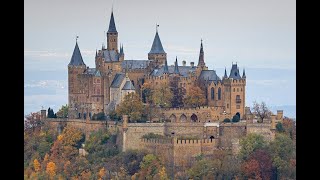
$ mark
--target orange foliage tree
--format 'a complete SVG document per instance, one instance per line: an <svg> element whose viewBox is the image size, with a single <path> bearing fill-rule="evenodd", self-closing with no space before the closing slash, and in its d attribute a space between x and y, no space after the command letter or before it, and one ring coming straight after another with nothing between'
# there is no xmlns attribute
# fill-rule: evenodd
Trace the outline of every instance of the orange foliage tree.
<svg viewBox="0 0 320 180"><path fill-rule="evenodd" d="M35 172L39 172L41 170L41 166L38 160L36 159L35 158L33 163Z"/></svg>
<svg viewBox="0 0 320 180"><path fill-rule="evenodd" d="M56 166L54 162L49 162L47 165L46 171L50 178L52 179L56 174Z"/></svg>
<svg viewBox="0 0 320 180"><path fill-rule="evenodd" d="M202 89L197 86L194 86L190 87L188 92L187 93L186 97L184 99L184 105L193 107L197 107L205 105L206 102L205 95Z"/></svg>

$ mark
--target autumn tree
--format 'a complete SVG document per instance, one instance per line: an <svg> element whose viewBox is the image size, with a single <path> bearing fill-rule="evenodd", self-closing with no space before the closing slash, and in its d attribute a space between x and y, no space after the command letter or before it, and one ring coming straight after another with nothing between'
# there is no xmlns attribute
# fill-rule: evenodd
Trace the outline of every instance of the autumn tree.
<svg viewBox="0 0 320 180"><path fill-rule="evenodd" d="M258 134L252 133L249 134L240 140L240 147L241 147L239 155L241 159L242 159L246 160L252 152L253 152L258 149L264 148L266 145L266 141L265 141L263 136Z"/></svg>
<svg viewBox="0 0 320 180"><path fill-rule="evenodd" d="M269 118L271 114L271 112L267 106L266 106L265 102L258 103L255 101L254 100L253 107L253 111L260 119L262 123L265 118Z"/></svg>
<svg viewBox="0 0 320 180"><path fill-rule="evenodd" d="M214 177L215 180L217 176L218 176L221 169L221 166L222 164L220 159L209 160L207 159L203 159L199 161L198 161L188 170L188 174L191 178L198 179L206 179L209 177Z"/></svg>
<svg viewBox="0 0 320 180"><path fill-rule="evenodd" d="M249 179L271 179L272 175L272 159L270 153L265 149L259 149L250 154L248 158L242 165L242 167L245 177Z"/></svg>
<svg viewBox="0 0 320 180"><path fill-rule="evenodd" d="M54 162L50 162L47 164L46 171L48 175L49 175L50 179L54 179L53 178L56 174L56 166Z"/></svg>
<svg viewBox="0 0 320 180"><path fill-rule="evenodd" d="M180 78L178 77L173 77L171 81L170 82L170 89L172 93L172 97L171 102L172 107L183 107L183 99L186 93L186 90L180 85L179 87Z"/></svg>
<svg viewBox="0 0 320 180"><path fill-rule="evenodd" d="M36 159L34 159L34 163L32 164L34 164L34 168L35 172L39 172L41 170L41 166L38 160Z"/></svg>
<svg viewBox="0 0 320 180"><path fill-rule="evenodd" d="M62 106L57 113L56 112L57 117L62 118L67 118L68 116L68 105L66 104L67 105L62 105Z"/></svg>
<svg viewBox="0 0 320 180"><path fill-rule="evenodd" d="M143 112L143 105L138 95L134 93L130 93L124 97L124 99L119 105L116 110L117 115L121 116L124 115L129 115L131 121L132 120L138 120L140 119Z"/></svg>
<svg viewBox="0 0 320 180"><path fill-rule="evenodd" d="M153 88L152 88L150 83L144 83L141 88L142 90L142 99L144 103L152 104L153 100L152 96L153 94Z"/></svg>
<svg viewBox="0 0 320 180"><path fill-rule="evenodd" d="M295 176L295 163L291 163L294 162L296 158L295 155L295 147L292 140L288 135L284 134L277 134L274 140L270 144L270 149L272 157L273 164L276 168L276 171L279 179L286 177L294 178Z"/></svg>
<svg viewBox="0 0 320 180"><path fill-rule="evenodd" d="M99 179L104 179L106 175L106 171L104 167L102 167L99 171L98 175Z"/></svg>
<svg viewBox="0 0 320 180"><path fill-rule="evenodd" d="M193 87L190 87L188 92L185 98L184 99L184 105L186 105L192 107L197 107L205 105L206 101L204 92L203 91L200 87L196 86L191 86Z"/></svg>
<svg viewBox="0 0 320 180"><path fill-rule="evenodd" d="M162 166L158 157L152 154L147 154L147 155L143 157L143 161L140 164L139 179L154 179L154 176L158 174Z"/></svg>
<svg viewBox="0 0 320 180"><path fill-rule="evenodd" d="M152 101L154 105L162 107L171 107L172 105L172 101L173 95L172 91L171 91L169 86L166 82L162 82L156 87L152 90Z"/></svg>
<svg viewBox="0 0 320 180"><path fill-rule="evenodd" d="M40 113L36 112L37 113L31 113L25 116L24 128L24 132L29 133L34 133L36 129L40 130L41 125L43 124L40 120Z"/></svg>

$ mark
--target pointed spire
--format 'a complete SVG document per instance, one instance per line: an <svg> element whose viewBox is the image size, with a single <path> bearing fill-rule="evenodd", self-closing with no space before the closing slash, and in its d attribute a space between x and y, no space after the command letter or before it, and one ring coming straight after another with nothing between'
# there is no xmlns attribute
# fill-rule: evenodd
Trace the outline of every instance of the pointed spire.
<svg viewBox="0 0 320 180"><path fill-rule="evenodd" d="M227 74L226 67L225 70L224 77L222 78L227 78L228 77Z"/></svg>
<svg viewBox="0 0 320 180"><path fill-rule="evenodd" d="M98 57L97 50L96 48L96 52L95 57L96 59Z"/></svg>
<svg viewBox="0 0 320 180"><path fill-rule="evenodd" d="M246 78L245 71L245 70L244 68L242 78Z"/></svg>
<svg viewBox="0 0 320 180"><path fill-rule="evenodd" d="M158 32L158 29L156 29L156 32L154 40L150 51L149 54L165 53L165 52L162 45ZM157 27L159 26L158 24Z"/></svg>
<svg viewBox="0 0 320 180"><path fill-rule="evenodd" d="M76 66L80 66L85 65L84 60L83 62L82 56L80 50L78 46L77 40L76 39L76 44L72 55L71 60L69 64L69 65Z"/></svg>
<svg viewBox="0 0 320 180"><path fill-rule="evenodd" d="M166 59L165 61L164 69L163 73L165 73L169 74L168 66L167 61Z"/></svg>
<svg viewBox="0 0 320 180"><path fill-rule="evenodd" d="M201 67L205 66L204 58L204 54L203 47L202 39L201 38L200 52L199 57L198 66L202 66Z"/></svg>
<svg viewBox="0 0 320 180"><path fill-rule="evenodd" d="M120 45L120 55L124 54L123 49L123 45L121 43Z"/></svg>
<svg viewBox="0 0 320 180"><path fill-rule="evenodd" d="M180 74L179 71L178 65L177 56L176 57L175 65L174 70L175 75L176 74Z"/></svg>
<svg viewBox="0 0 320 180"><path fill-rule="evenodd" d="M116 27L114 19L113 11L112 9L111 16L109 24L109 28L107 33L117 33Z"/></svg>

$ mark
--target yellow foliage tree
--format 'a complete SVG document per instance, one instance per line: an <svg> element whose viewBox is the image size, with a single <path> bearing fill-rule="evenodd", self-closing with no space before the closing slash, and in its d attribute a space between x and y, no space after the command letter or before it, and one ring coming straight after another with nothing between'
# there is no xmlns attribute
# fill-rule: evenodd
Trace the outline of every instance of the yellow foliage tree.
<svg viewBox="0 0 320 180"><path fill-rule="evenodd" d="M117 114L120 116L125 115L129 115L131 121L132 120L136 120L140 119L143 111L143 105L138 95L133 93L130 93L124 97L124 101L120 103L119 107L116 110Z"/></svg>
<svg viewBox="0 0 320 180"><path fill-rule="evenodd" d="M87 170L86 170L82 172L81 175L81 179L84 180L89 180L91 176L91 171Z"/></svg>
<svg viewBox="0 0 320 180"><path fill-rule="evenodd" d="M202 89L197 86L193 86L191 87L190 87L186 97L184 99L184 104L188 106L195 107L197 107L205 105L206 101L204 93Z"/></svg>
<svg viewBox="0 0 320 180"><path fill-rule="evenodd" d="M101 168L98 174L99 175L99 179L103 179L105 177L106 173L106 171L104 167L102 168Z"/></svg>
<svg viewBox="0 0 320 180"><path fill-rule="evenodd" d="M63 135L58 135L57 139L60 141L63 139Z"/></svg>
<svg viewBox="0 0 320 180"><path fill-rule="evenodd" d="M41 170L41 166L38 160L36 159L35 158L33 163L35 172L39 172Z"/></svg>
<svg viewBox="0 0 320 180"><path fill-rule="evenodd" d="M160 180L169 180L169 179L167 175L165 167L163 166L159 172Z"/></svg>
<svg viewBox="0 0 320 180"><path fill-rule="evenodd" d="M62 144L66 146L68 145L72 146L76 146L79 141L83 138L83 134L80 130L73 127L67 127L65 128L64 129L62 135L63 135L62 142Z"/></svg>
<svg viewBox="0 0 320 180"><path fill-rule="evenodd" d="M160 83L159 86L152 91L152 99L154 104L157 105L164 107L171 107L171 101L173 97L173 94L171 90L170 89L169 85L166 83Z"/></svg>
<svg viewBox="0 0 320 180"><path fill-rule="evenodd" d="M49 162L47 165L46 171L50 178L50 179L54 179L53 178L56 174L56 166L54 162Z"/></svg>

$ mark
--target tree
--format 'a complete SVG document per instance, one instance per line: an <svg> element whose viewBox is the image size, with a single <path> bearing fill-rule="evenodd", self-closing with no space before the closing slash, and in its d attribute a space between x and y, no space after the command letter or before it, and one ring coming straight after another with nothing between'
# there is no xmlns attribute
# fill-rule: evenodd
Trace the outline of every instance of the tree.
<svg viewBox="0 0 320 180"><path fill-rule="evenodd" d="M278 122L276 125L276 131L282 133L280 132L284 132L285 131L281 122Z"/></svg>
<svg viewBox="0 0 320 180"><path fill-rule="evenodd" d="M71 163L72 162L68 161L64 164L64 174L68 177L70 177L72 173Z"/></svg>
<svg viewBox="0 0 320 180"><path fill-rule="evenodd" d="M207 177L214 177L215 180L221 168L221 160L217 159L211 160L203 159L199 161L198 161L188 170L188 174L191 178L198 179L207 179Z"/></svg>
<svg viewBox="0 0 320 180"><path fill-rule="evenodd" d="M172 95L171 103L172 107L182 107L183 105L183 98L186 92L186 91L183 87L179 86L179 84L180 78L178 77L173 77L171 81L170 82L170 87L173 97Z"/></svg>
<svg viewBox="0 0 320 180"><path fill-rule="evenodd" d="M197 107L205 105L206 101L204 92L203 91L200 87L196 86L191 86L193 87L190 87L186 97L184 99L184 105L186 105L192 107Z"/></svg>
<svg viewBox="0 0 320 180"><path fill-rule="evenodd" d="M103 166L99 171L98 176L99 174L99 179L103 179L105 177L106 173L105 169Z"/></svg>
<svg viewBox="0 0 320 180"><path fill-rule="evenodd" d="M142 86L142 98L143 102L150 104L152 104L153 100L153 91L150 83L144 83Z"/></svg>
<svg viewBox="0 0 320 180"><path fill-rule="evenodd" d="M261 120L262 123L265 118L269 118L271 114L271 112L266 105L265 102L261 102L260 104L255 101L254 100L253 107L253 111Z"/></svg>
<svg viewBox="0 0 320 180"><path fill-rule="evenodd" d="M169 180L168 175L167 175L165 167L163 166L159 172L159 174L160 180Z"/></svg>
<svg viewBox="0 0 320 180"><path fill-rule="evenodd" d="M39 172L41 170L41 166L38 160L36 159L34 159L34 163L32 164L34 164L34 168L35 172Z"/></svg>
<svg viewBox="0 0 320 180"><path fill-rule="evenodd" d="M242 164L242 168L246 178L251 179L251 178L258 179L271 179L272 175L272 159L270 153L265 149L259 149L250 154L248 159Z"/></svg>
<svg viewBox="0 0 320 180"><path fill-rule="evenodd" d="M67 105L62 105L62 106L56 114L57 117L62 118L67 118L68 116L68 105L66 104Z"/></svg>
<svg viewBox="0 0 320 180"><path fill-rule="evenodd" d="M140 166L139 177L143 177L147 179L154 179L154 176L158 174L160 169L161 169L161 165L160 161L157 156L156 156L152 154L147 154L147 155L143 157L143 161L140 164Z"/></svg>
<svg viewBox="0 0 320 180"><path fill-rule="evenodd" d="M116 113L120 116L125 115L129 115L131 121L132 120L136 120L140 119L143 112L143 105L138 95L134 93L129 93L129 94L125 96L123 102L122 101L118 107L117 106Z"/></svg>
<svg viewBox="0 0 320 180"><path fill-rule="evenodd" d="M224 155L222 159L221 171L220 172L222 176L222 179L234 179L239 175L241 171L240 166L240 160L237 156L229 155Z"/></svg>
<svg viewBox="0 0 320 180"><path fill-rule="evenodd" d="M54 162L49 162L47 165L46 171L50 178L50 179L54 179L53 178L56 174L56 166Z"/></svg>
<svg viewBox="0 0 320 180"><path fill-rule="evenodd" d="M40 120L40 113L36 112L38 113L30 113L30 114L25 116L24 129L24 131L28 133L32 133L36 131L34 130L40 130L40 128L43 124Z"/></svg>
<svg viewBox="0 0 320 180"><path fill-rule="evenodd" d="M230 122L232 121L228 118L226 118L222 121L226 123Z"/></svg>
<svg viewBox="0 0 320 180"><path fill-rule="evenodd" d="M234 115L232 119L232 122L239 122L240 121L240 117L238 115Z"/></svg>
<svg viewBox="0 0 320 180"><path fill-rule="evenodd" d="M48 111L47 117L50 118L57 118L56 114L54 113L53 108L52 110L49 106Z"/></svg>
<svg viewBox="0 0 320 180"><path fill-rule="evenodd" d="M152 100L153 104L154 104L161 107L171 107L172 104L171 103L173 96L173 94L171 90L170 89L169 85L166 83L163 82L159 84L159 86L152 91Z"/></svg>
<svg viewBox="0 0 320 180"><path fill-rule="evenodd" d="M241 147L239 155L241 159L246 160L252 152L253 152L258 149L264 148L266 145L266 141L265 141L263 136L258 134L252 133L250 134L247 135L247 136L240 140L240 145Z"/></svg>

